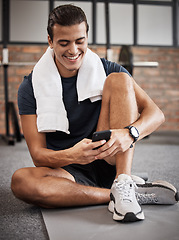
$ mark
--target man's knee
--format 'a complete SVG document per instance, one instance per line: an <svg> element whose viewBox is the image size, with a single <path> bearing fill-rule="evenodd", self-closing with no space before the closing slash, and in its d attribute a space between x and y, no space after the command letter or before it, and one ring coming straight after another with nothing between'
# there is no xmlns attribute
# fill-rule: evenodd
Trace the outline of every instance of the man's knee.
<svg viewBox="0 0 179 240"><path fill-rule="evenodd" d="M18 198L28 203L32 203L38 200L39 198L38 188L38 184L36 184L36 179L34 175L33 174L33 169L35 168L23 168L16 171L15 172L12 177L11 184L11 189L14 195Z"/></svg>
<svg viewBox="0 0 179 240"><path fill-rule="evenodd" d="M134 87L132 78L126 73L120 72L122 73L118 73L114 72L116 73L111 73L106 79L106 84L105 82L106 87L109 91L110 88L112 92L117 91L119 93L123 92L130 93L132 91L134 91Z"/></svg>
<svg viewBox="0 0 179 240"><path fill-rule="evenodd" d="M34 204L43 207L49 208L50 206L45 204L46 200L48 200L48 199L56 194L56 189L53 188L55 187L49 187L49 184L52 183L51 181L54 176L56 180L56 178L55 174L51 174L43 168L42 169L38 168L24 168L18 170L13 174L11 183L11 187L12 191L16 197L28 203ZM67 181L64 177L59 177L59 182ZM44 187L44 181L49 181L48 188L46 183L46 187Z"/></svg>
<svg viewBox="0 0 179 240"><path fill-rule="evenodd" d="M16 195L16 193L18 189L22 183L23 177L25 177L24 174L24 169L20 169L16 170L12 176L11 183L11 188L14 194Z"/></svg>
<svg viewBox="0 0 179 240"><path fill-rule="evenodd" d="M16 170L12 177L11 182L11 189L15 196L19 198L20 198L23 192L23 188L25 187L25 180L27 179L28 175L28 169L24 168L22 169Z"/></svg>

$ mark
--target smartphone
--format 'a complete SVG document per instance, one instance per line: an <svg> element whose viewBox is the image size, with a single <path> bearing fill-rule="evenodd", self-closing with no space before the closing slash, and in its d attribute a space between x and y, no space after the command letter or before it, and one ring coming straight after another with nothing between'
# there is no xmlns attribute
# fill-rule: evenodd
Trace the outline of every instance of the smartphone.
<svg viewBox="0 0 179 240"><path fill-rule="evenodd" d="M102 131L94 132L92 138L92 142L94 142L102 140L106 140L106 142L110 139L111 133L111 131L109 130L104 130L106 131ZM100 145L99 147L95 148L94 149L94 150L99 148L100 147L101 147Z"/></svg>

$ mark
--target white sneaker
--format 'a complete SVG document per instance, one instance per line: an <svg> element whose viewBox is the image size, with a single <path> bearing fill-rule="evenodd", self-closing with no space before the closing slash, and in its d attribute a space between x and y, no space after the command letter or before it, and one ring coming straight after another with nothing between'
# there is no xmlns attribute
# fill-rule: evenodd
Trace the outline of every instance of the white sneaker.
<svg viewBox="0 0 179 240"><path fill-rule="evenodd" d="M120 174L117 179L115 179L113 184L111 188L110 198L111 200L108 207L109 211L113 213L113 219L119 221L127 222L131 222L139 220L144 220L144 214L140 206L137 201L135 194L135 185L131 177L125 174Z"/></svg>

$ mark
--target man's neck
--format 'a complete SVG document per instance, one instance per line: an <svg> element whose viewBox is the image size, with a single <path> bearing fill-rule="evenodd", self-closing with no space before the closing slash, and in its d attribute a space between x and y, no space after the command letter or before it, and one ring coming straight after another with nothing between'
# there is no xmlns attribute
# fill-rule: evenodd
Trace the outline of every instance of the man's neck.
<svg viewBox="0 0 179 240"><path fill-rule="evenodd" d="M79 70L74 69L76 70L69 70L67 69L57 61L56 60L54 55L54 61L58 70L59 73L61 77L65 78L69 78L77 75L78 71Z"/></svg>

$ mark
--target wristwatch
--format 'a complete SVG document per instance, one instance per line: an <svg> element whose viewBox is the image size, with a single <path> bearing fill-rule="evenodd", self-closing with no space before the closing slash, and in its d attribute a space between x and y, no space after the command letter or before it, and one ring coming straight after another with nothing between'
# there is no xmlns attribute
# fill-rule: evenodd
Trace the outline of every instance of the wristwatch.
<svg viewBox="0 0 179 240"><path fill-rule="evenodd" d="M125 129L129 129L129 133L132 138L134 139L133 143L135 143L139 137L139 132L136 127L132 126L126 126ZM130 148L134 147L133 146L133 144L131 144Z"/></svg>

